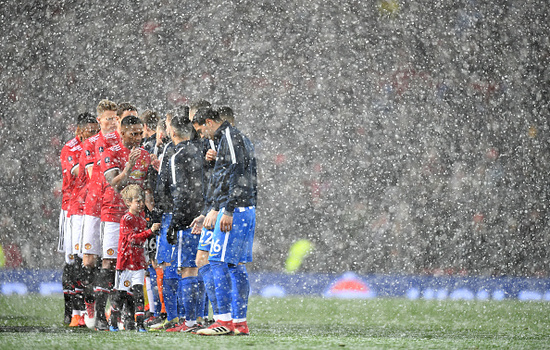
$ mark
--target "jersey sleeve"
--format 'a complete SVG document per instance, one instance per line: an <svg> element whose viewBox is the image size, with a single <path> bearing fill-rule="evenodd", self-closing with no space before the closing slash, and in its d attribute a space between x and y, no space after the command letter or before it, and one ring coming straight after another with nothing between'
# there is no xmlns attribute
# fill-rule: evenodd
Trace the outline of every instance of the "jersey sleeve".
<svg viewBox="0 0 550 350"><path fill-rule="evenodd" d="M121 159L110 149L108 149L101 153L101 170L104 175L105 175L110 172L116 170L121 170Z"/></svg>

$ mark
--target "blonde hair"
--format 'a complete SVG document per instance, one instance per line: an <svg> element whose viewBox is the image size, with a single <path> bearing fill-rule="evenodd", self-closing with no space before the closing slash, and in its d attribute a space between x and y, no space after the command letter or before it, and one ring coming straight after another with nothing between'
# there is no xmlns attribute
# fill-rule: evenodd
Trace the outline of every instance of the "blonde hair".
<svg viewBox="0 0 550 350"><path fill-rule="evenodd" d="M134 199L139 198L143 198L144 200L144 195L145 195L143 190L139 185L135 184L131 184L126 187L121 191L121 195L127 207Z"/></svg>
<svg viewBox="0 0 550 350"><path fill-rule="evenodd" d="M105 111L117 111L117 107L118 107L116 103L107 99L102 99L99 103L96 109L96 110L98 117L102 115Z"/></svg>

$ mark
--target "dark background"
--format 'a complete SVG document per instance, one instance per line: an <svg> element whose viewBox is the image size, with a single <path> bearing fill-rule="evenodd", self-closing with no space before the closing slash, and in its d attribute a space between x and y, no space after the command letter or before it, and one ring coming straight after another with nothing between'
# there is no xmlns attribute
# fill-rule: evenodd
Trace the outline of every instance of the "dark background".
<svg viewBox="0 0 550 350"><path fill-rule="evenodd" d="M235 109L238 126L255 142L259 166L259 198L253 270L282 271L290 244L303 237L313 241L315 249L302 265L302 271L413 274L451 274L549 276L548 165L549 7L547 1L399 1L396 12L386 10L388 3L373 1L220 1L143 1L119 1L116 6L72 1L29 1L16 5L0 0L0 244L19 246L24 268L53 268L62 266L62 255L56 252L61 178L58 153L73 134L72 119L82 111L94 112L100 98L132 102L142 111L148 108L164 113L175 106L201 98Z"/></svg>

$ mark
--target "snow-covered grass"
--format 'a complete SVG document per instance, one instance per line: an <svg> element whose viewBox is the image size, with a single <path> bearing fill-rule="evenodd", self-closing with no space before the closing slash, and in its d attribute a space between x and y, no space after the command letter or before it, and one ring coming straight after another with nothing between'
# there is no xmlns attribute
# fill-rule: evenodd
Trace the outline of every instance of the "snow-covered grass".
<svg viewBox="0 0 550 350"><path fill-rule="evenodd" d="M451 348L544 348L549 346L550 328L550 304L541 302L499 301L444 301L395 299L341 300L317 298L292 298L276 299L252 298L250 302L249 321L251 337L200 337L189 334L120 332L116 333L96 332L85 329L70 329L62 325L62 299L36 296L1 296L0 301L0 349L40 349L44 348L89 349L168 349L177 348L256 349L363 348Z"/></svg>

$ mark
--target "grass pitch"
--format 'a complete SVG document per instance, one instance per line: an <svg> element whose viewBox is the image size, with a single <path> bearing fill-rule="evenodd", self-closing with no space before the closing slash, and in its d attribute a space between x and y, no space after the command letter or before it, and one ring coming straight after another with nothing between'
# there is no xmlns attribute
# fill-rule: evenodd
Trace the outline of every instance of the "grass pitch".
<svg viewBox="0 0 550 350"><path fill-rule="evenodd" d="M63 301L61 297L21 296L0 296L0 349L18 350L23 349L170 349L178 348L231 349L339 349L344 348L363 349L368 348L465 349L489 349L493 348L528 349L550 348L550 303L541 302L499 301L448 301L395 299L341 300L307 297L303 298L266 299L257 297L251 298L249 309L249 324L252 334L247 337L202 337L190 334L121 332L115 333L91 331L87 329L70 329L62 324Z"/></svg>

